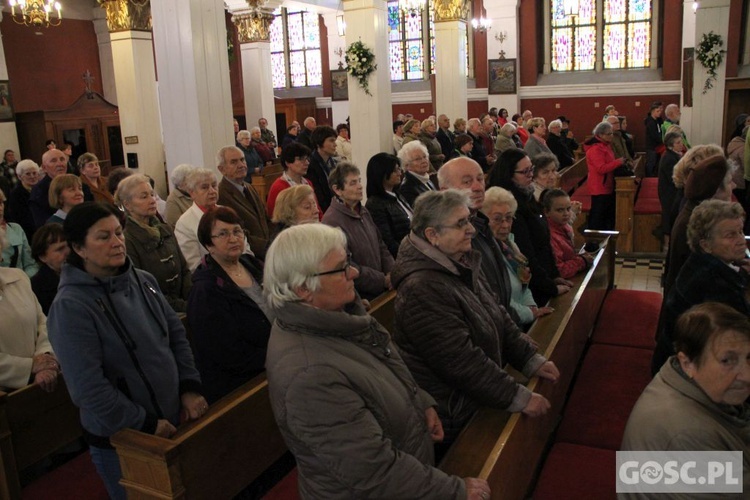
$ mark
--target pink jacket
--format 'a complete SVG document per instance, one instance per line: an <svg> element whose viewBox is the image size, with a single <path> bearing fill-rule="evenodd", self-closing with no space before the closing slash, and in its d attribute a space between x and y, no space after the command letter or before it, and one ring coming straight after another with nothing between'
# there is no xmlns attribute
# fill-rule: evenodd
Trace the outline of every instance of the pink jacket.
<svg viewBox="0 0 750 500"><path fill-rule="evenodd" d="M567 279L571 278L580 272L586 269L587 263L585 259L577 253L573 246L572 239L572 230L571 226L567 224L561 225L554 222L548 218L548 224L550 232L550 240L555 262L561 277Z"/></svg>
<svg viewBox="0 0 750 500"><path fill-rule="evenodd" d="M588 170L588 178L587 183L591 195L601 195L614 193L614 174L612 173L615 169L623 164L623 158L615 159L614 151L610 145L601 141L595 137L584 143Z"/></svg>

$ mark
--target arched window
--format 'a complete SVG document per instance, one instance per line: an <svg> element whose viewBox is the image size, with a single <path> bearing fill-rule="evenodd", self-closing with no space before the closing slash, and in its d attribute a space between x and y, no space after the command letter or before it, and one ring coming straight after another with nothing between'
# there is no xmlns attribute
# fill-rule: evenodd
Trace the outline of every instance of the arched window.
<svg viewBox="0 0 750 500"><path fill-rule="evenodd" d="M273 88L296 88L322 85L322 72L320 42L319 18L317 13L304 11L294 11L283 8L279 8L274 12L275 18L271 25L270 34L270 45Z"/></svg>
<svg viewBox="0 0 750 500"><path fill-rule="evenodd" d="M389 0L387 4L389 33L389 62L391 81L412 81L425 80L430 74L434 74L435 58L435 37L433 0L428 0L424 9L416 15L406 15L399 9L398 0ZM467 43L466 58L467 76L469 65L468 34L469 30L467 29L466 45Z"/></svg>
<svg viewBox="0 0 750 500"><path fill-rule="evenodd" d="M550 67L552 71L570 71L602 69L624 69L647 68L651 66L652 34L652 0L549 0L549 24L551 32Z"/></svg>

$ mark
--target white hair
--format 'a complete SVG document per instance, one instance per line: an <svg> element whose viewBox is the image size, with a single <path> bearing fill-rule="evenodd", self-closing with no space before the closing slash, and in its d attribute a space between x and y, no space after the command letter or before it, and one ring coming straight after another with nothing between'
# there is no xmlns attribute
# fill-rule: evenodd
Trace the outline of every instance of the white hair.
<svg viewBox="0 0 750 500"><path fill-rule="evenodd" d="M557 119L553 120L548 124L548 129L558 127L562 128L562 124L561 120Z"/></svg>
<svg viewBox="0 0 750 500"><path fill-rule="evenodd" d="M429 153L426 147L419 141L414 140L404 144L397 154L398 157L401 161L403 168L407 169L412 161L412 157L414 153L418 151L423 153L424 155L429 156Z"/></svg>
<svg viewBox="0 0 750 500"><path fill-rule="evenodd" d="M40 168L38 164L32 160L28 159L19 161L16 167L16 175L19 177L30 171L35 169L39 173Z"/></svg>
<svg viewBox="0 0 750 500"><path fill-rule="evenodd" d="M244 138L251 138L251 135L249 131L247 130L240 130L237 134L236 138L238 142L239 141Z"/></svg>
<svg viewBox="0 0 750 500"><path fill-rule="evenodd" d="M261 131L260 127L256 126L255 126L250 129L250 133L251 135L256 132L261 133Z"/></svg>
<svg viewBox="0 0 750 500"><path fill-rule="evenodd" d="M266 255L264 270L263 288L268 303L273 307L278 308L289 302L299 302L301 299L294 290L304 286L312 293L320 289L320 278L312 275L318 272L320 264L329 253L339 248L346 250L347 246L346 236L341 229L317 223L292 226L280 232L271 245Z"/></svg>
<svg viewBox="0 0 750 500"><path fill-rule="evenodd" d="M215 181L217 180L216 174L213 170L202 167L196 167L190 171L185 180L185 189L190 193L196 190L199 183L206 179L209 179Z"/></svg>
<svg viewBox="0 0 750 500"><path fill-rule="evenodd" d="M197 168L196 166L189 164L180 164L174 168L170 174L170 177L175 187L180 188L182 187L188 175L192 170Z"/></svg>

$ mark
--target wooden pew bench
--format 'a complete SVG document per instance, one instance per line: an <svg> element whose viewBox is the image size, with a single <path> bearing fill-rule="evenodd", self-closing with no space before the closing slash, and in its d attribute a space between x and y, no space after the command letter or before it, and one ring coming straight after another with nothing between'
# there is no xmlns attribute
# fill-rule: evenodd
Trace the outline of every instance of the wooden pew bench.
<svg viewBox="0 0 750 500"><path fill-rule="evenodd" d="M661 252L661 239L654 235L654 231L661 226L661 207L657 192L658 179L643 176L644 158L640 156L636 160L635 175L630 177L616 177L616 191L617 201L616 228L620 233L618 240L618 251L625 253L656 253Z"/></svg>
<svg viewBox="0 0 750 500"><path fill-rule="evenodd" d="M0 392L0 469L3 473L0 482L0 499L15 499L38 496L35 492L54 492L57 499L73 499L82 491L88 491L87 498L106 498L104 486L96 472L88 454L84 453L53 471L37 479L22 490L19 472L49 457L62 448L78 440L82 435L78 411L71 401L64 380L60 377L55 391L47 393L37 385L31 385L8 394Z"/></svg>
<svg viewBox="0 0 750 500"><path fill-rule="evenodd" d="M263 168L260 174L256 173L252 174L252 185L259 195L265 204L271 186L283 173L283 169L278 159L277 159L270 165L268 165Z"/></svg>
<svg viewBox="0 0 750 500"><path fill-rule="evenodd" d="M553 299L554 313L536 321L528 333L539 345L539 350L560 368L561 376L556 385L536 378L526 382L521 375L509 370L531 390L545 396L553 407L544 417L528 418L519 413L513 414L500 410L484 408L479 411L464 429L441 463L440 468L445 472L463 477L479 477L489 481L493 499L523 499L530 490L538 467L561 414L570 385L599 311L607 293L613 287L616 232L586 232L591 241L600 241L604 246L599 251L590 270L574 280L575 286L569 293Z"/></svg>

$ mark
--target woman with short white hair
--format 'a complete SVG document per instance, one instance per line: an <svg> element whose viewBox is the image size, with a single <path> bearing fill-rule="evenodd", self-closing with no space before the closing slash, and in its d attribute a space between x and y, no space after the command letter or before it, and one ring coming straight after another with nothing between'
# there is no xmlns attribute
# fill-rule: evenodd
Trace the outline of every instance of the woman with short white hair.
<svg viewBox="0 0 750 500"><path fill-rule="evenodd" d="M185 187L185 180L190 171L198 167L190 164L180 164L172 170L169 175L173 188L170 192L166 201L165 220L173 229L181 215L192 205L192 201Z"/></svg>
<svg viewBox="0 0 750 500"><path fill-rule="evenodd" d="M28 241L31 241L36 228L29 206L30 191L39 179L40 168L34 161L26 159L19 162L16 167L16 174L20 182L19 181L8 197L7 210L7 221L18 223L24 231Z"/></svg>
<svg viewBox="0 0 750 500"><path fill-rule="evenodd" d="M512 138L517 129L515 125L511 123L505 123L500 129L495 143L494 150L497 157L504 151L508 149L517 147Z"/></svg>
<svg viewBox="0 0 750 500"><path fill-rule="evenodd" d="M404 144L398 153L398 157L404 170L404 179L400 190L401 194L412 207L416 199L420 194L429 191L433 191L437 189L437 182L430 177L429 170L430 166L429 153L426 147L420 141L413 141Z"/></svg>
<svg viewBox="0 0 750 500"><path fill-rule="evenodd" d="M359 272L350 263L345 235L341 230L315 223L294 226L280 233L268 250L264 274L264 292L275 309L277 320L272 328L266 359L266 366L271 402L277 423L288 446L297 459L301 498L489 498L490 489L484 480L450 476L435 468L433 442L443 439L442 427L434 408L436 402L417 385L383 326L366 313L353 287Z"/></svg>

